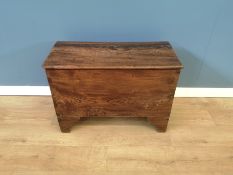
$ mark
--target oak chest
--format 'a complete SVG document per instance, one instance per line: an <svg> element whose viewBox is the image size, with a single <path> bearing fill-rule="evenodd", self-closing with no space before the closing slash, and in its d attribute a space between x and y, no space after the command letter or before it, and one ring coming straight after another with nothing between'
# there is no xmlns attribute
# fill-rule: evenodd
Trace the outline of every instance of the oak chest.
<svg viewBox="0 0 233 175"><path fill-rule="evenodd" d="M69 132L72 126L83 117L147 117L150 122L160 131L166 131L167 126L171 110L174 95L177 83L182 66L170 44L167 42L57 42L52 49L44 64L53 99L55 109L59 123L62 132Z"/></svg>

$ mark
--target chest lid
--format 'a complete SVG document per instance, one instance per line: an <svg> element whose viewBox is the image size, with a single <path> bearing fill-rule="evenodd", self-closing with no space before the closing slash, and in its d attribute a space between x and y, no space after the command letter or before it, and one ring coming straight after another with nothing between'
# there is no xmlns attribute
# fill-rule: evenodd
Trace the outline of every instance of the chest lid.
<svg viewBox="0 0 233 175"><path fill-rule="evenodd" d="M79 42L59 41L55 43L55 44L47 58L44 63L44 68L47 69L180 69L183 67L176 55L169 42Z"/></svg>

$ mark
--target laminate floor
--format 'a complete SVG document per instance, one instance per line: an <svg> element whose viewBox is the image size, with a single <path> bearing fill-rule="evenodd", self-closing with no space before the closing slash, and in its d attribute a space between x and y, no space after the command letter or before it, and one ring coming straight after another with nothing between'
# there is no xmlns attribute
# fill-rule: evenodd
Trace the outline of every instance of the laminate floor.
<svg viewBox="0 0 233 175"><path fill-rule="evenodd" d="M107 174L120 175L146 175L157 174L161 175L180 174L188 174L233 175L233 98L175 98L169 123L167 133L158 133L153 126L143 118L93 118L82 121L72 128L71 133L61 133L58 124L50 96L0 96L0 174L6 175L10 174L14 175L18 174L27 175L42 175L46 174L67 175L71 174L84 175Z"/></svg>

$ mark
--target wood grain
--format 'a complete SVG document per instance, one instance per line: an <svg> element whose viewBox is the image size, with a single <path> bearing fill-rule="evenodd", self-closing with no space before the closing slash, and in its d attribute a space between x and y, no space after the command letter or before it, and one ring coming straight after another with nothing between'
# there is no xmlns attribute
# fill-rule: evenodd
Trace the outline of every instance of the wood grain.
<svg viewBox="0 0 233 175"><path fill-rule="evenodd" d="M153 127L143 118L101 118L103 117L89 118L73 127L72 133L68 134L64 134L60 133L53 106L52 98L40 96L0 96L0 174L5 175L30 175L71 175L75 174L88 175L98 174L103 175L118 175L116 174L133 175L145 174L149 175L160 174L165 175L176 174L187 175L185 174L195 175L199 174L208 175L231 175L233 171L233 125L232 114L233 98L175 98L174 101L167 133L154 132Z"/></svg>
<svg viewBox="0 0 233 175"><path fill-rule="evenodd" d="M166 131L171 109L176 86L182 65L177 58L171 46L168 42L134 43L105 43L101 42L97 43L67 42L57 42L46 60L44 64L53 99L56 112L60 126L62 132L69 132L72 126L79 121L81 117L147 117L150 122L157 127L159 131Z"/></svg>
<svg viewBox="0 0 233 175"><path fill-rule="evenodd" d="M176 86L179 75L179 70L157 70L156 73L152 70L72 70L46 70L53 97L55 109L60 122L69 123L70 127L78 121L76 118L85 117L131 117L150 117L150 121L161 131L165 131L169 117ZM62 124L59 126L64 126L67 124Z"/></svg>
<svg viewBox="0 0 233 175"><path fill-rule="evenodd" d="M176 55L169 42L114 42L57 42L52 49L49 55L44 64L44 67L48 69L178 69L182 68L182 66Z"/></svg>

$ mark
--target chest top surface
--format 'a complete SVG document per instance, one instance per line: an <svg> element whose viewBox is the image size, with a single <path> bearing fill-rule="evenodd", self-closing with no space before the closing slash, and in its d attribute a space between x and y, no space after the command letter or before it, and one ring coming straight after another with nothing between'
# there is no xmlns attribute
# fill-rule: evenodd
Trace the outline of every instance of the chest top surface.
<svg viewBox="0 0 233 175"><path fill-rule="evenodd" d="M169 42L79 42L59 41L55 43L55 44L47 58L44 63L44 68L47 69L181 69L182 65L178 59L172 47Z"/></svg>

